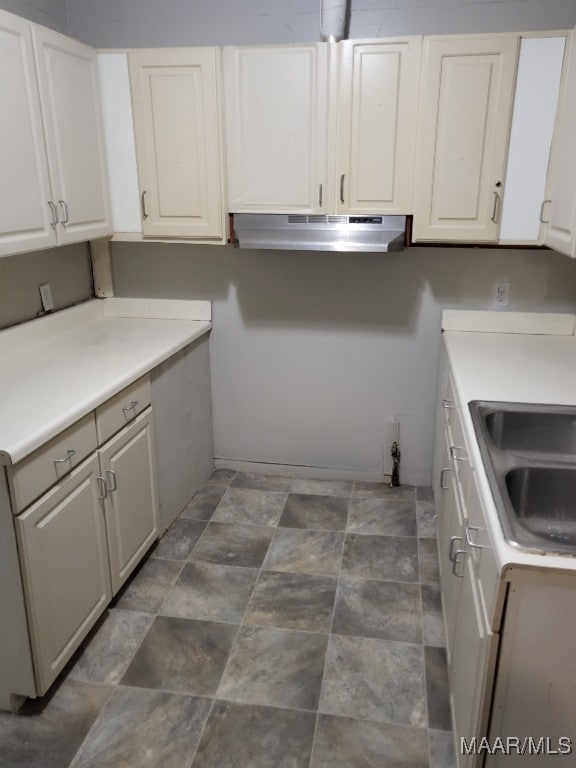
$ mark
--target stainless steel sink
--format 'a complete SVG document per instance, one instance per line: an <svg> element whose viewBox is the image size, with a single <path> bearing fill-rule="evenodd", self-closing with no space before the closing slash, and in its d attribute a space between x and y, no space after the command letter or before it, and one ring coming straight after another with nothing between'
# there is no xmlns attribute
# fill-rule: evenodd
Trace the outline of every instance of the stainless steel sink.
<svg viewBox="0 0 576 768"><path fill-rule="evenodd" d="M469 404L473 422L487 474L505 536L511 544L530 551L576 555L576 407L476 401Z"/></svg>
<svg viewBox="0 0 576 768"><path fill-rule="evenodd" d="M484 414L486 431L497 448L514 452L563 457L576 457L576 409L566 409L553 406L540 406L538 411L525 410L526 406L511 406L506 409L487 409Z"/></svg>
<svg viewBox="0 0 576 768"><path fill-rule="evenodd" d="M505 483L510 501L520 524L534 535L576 548L576 466L572 468L530 466L511 470L506 474Z"/></svg>

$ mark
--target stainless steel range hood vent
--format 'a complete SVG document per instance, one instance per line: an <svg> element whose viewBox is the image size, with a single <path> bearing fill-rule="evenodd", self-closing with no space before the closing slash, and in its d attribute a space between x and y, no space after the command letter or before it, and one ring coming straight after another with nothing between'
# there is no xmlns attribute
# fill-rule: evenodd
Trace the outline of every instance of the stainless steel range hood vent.
<svg viewBox="0 0 576 768"><path fill-rule="evenodd" d="M326 251L363 252L383 252L403 250L405 241L406 216L371 215L367 216L351 215L344 216L256 214L234 214L234 230L237 243L239 248Z"/></svg>

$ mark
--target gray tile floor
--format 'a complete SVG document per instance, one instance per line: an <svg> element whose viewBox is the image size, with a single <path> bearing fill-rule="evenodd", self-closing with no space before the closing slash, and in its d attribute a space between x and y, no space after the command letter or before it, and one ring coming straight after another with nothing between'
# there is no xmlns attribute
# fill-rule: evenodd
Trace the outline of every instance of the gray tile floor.
<svg viewBox="0 0 576 768"><path fill-rule="evenodd" d="M200 490L113 603L48 697L27 703L18 715L0 714L0 765L4 768L280 768L447 768L454 767L435 536L435 513L429 489L391 488L381 483L291 479L218 470Z"/></svg>

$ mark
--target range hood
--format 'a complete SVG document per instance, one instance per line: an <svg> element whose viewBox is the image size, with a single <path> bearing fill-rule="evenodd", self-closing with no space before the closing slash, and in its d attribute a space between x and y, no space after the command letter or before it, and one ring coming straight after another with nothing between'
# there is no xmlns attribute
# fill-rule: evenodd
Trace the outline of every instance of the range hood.
<svg viewBox="0 0 576 768"><path fill-rule="evenodd" d="M383 252L404 250L406 217L400 216L371 215L367 216L351 215L335 215L331 216L294 214L290 215L266 214L234 214L234 233L238 248L264 249L360 252Z"/></svg>

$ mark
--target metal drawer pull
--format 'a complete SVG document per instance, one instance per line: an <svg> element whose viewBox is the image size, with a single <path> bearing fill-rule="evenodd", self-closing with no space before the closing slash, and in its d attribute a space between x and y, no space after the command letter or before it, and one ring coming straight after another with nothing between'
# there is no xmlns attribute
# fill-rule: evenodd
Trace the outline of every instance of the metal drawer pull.
<svg viewBox="0 0 576 768"><path fill-rule="evenodd" d="M107 483L107 490L112 492L117 490L117 481L115 472L109 469L105 471L108 479L112 481Z"/></svg>
<svg viewBox="0 0 576 768"><path fill-rule="evenodd" d="M547 203L551 203L553 201L550 199L545 199L542 203L540 211L540 215L539 219L542 224L546 224L550 223L550 219L546 220L543 217L544 213L544 209Z"/></svg>
<svg viewBox="0 0 576 768"><path fill-rule="evenodd" d="M444 473L450 470L452 468L448 467L445 467L441 469L440 476L440 488L443 490L449 490L449 486L445 486L443 482L444 477Z"/></svg>
<svg viewBox="0 0 576 768"><path fill-rule="evenodd" d="M58 202L61 207L63 215L61 222L64 226L65 225L69 223L69 214L67 202L63 200L59 200Z"/></svg>
<svg viewBox="0 0 576 768"><path fill-rule="evenodd" d="M456 569L459 564L465 562L465 557L468 553L467 550L460 549L454 553L454 557L452 561L453 565L452 566L452 574L459 578L463 578L464 573L458 573ZM459 555L464 555L464 558L461 560L457 559Z"/></svg>
<svg viewBox="0 0 576 768"><path fill-rule="evenodd" d="M100 491L100 494L98 498L102 501L106 499L108 495L108 491L105 478L101 476L97 476L96 479L98 483Z"/></svg>
<svg viewBox="0 0 576 768"><path fill-rule="evenodd" d="M58 216L58 212L56 204L52 201L47 201L47 203L50 208L52 216L52 221L51 219L50 225L55 229L57 225L59 220Z"/></svg>
<svg viewBox="0 0 576 768"><path fill-rule="evenodd" d="M498 222L499 215L500 201L500 197L497 191L494 191L494 199L493 210L491 220L494 224Z"/></svg>
<svg viewBox="0 0 576 768"><path fill-rule="evenodd" d="M135 410L139 404L139 400L133 400L135 401L131 401L130 405L126 407L123 407L122 410L125 414L130 411L135 411Z"/></svg>
<svg viewBox="0 0 576 768"><path fill-rule="evenodd" d="M454 545L456 541L462 542L462 544L464 540L461 536L454 536L450 538L449 549L449 561L454 562L455 553L454 552ZM456 550L459 551L463 551L461 550Z"/></svg>
<svg viewBox="0 0 576 768"><path fill-rule="evenodd" d="M461 447L455 446L451 446L450 449L450 454L452 459L456 461L466 461L466 457L464 456L459 456L457 451L461 451L465 450Z"/></svg>
<svg viewBox="0 0 576 768"><path fill-rule="evenodd" d="M74 449L68 449L67 452L67 456L64 458L53 460L54 465L62 464L67 462L71 462L72 458L76 454L76 450Z"/></svg>
<svg viewBox="0 0 576 768"><path fill-rule="evenodd" d="M446 409L452 409L456 407L454 401L444 398L442 401L442 407Z"/></svg>
<svg viewBox="0 0 576 768"><path fill-rule="evenodd" d="M479 532L479 527L467 525L465 531L465 536L466 542L470 547L482 550L484 546L473 541L472 541L470 533L473 531L477 533Z"/></svg>

